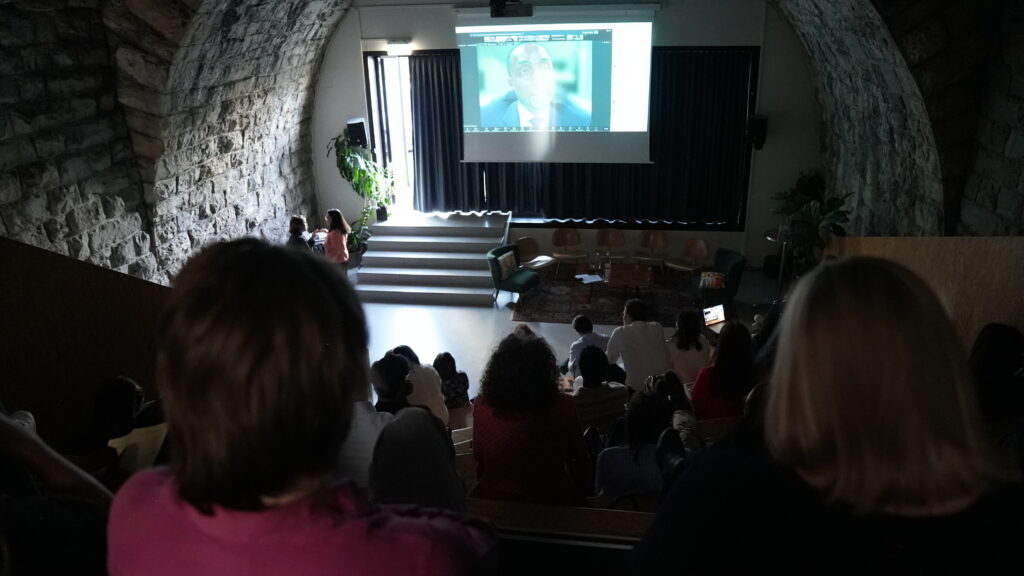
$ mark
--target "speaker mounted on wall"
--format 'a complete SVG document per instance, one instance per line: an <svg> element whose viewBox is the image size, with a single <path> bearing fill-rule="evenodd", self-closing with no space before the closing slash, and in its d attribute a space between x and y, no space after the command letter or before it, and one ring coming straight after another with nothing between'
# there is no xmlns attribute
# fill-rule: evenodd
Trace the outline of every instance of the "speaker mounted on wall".
<svg viewBox="0 0 1024 576"><path fill-rule="evenodd" d="M368 147L367 135L365 119L361 118L354 118L347 121L347 132L349 141L355 146Z"/></svg>

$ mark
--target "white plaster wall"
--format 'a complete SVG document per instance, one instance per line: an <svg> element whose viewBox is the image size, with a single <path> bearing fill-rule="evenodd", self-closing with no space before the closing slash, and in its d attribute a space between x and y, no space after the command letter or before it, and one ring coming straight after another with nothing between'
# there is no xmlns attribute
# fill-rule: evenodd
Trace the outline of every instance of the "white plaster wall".
<svg viewBox="0 0 1024 576"><path fill-rule="evenodd" d="M779 218L770 212L772 195L792 185L799 173L820 166L819 111L813 88L810 63L804 48L790 26L765 0L662 0L654 22L654 43L661 46L762 46L758 112L768 116L768 131L765 148L753 153L746 231L725 233L672 232L670 241L688 234L706 239L711 247L725 246L746 253L752 266L759 266L764 255L775 252L776 246L764 240L764 231L778 226ZM318 81L313 119L314 170L318 199L322 208L338 206L352 219L362 203L338 174L332 157L326 155L327 140L340 132L349 117L367 117L360 39L411 38L416 49L454 49L455 5L433 4L428 0L408 0L399 4L389 0L360 0L350 8L327 49ZM594 4L577 0L532 2L536 5ZM532 234L546 247L551 235L533 229Z"/></svg>

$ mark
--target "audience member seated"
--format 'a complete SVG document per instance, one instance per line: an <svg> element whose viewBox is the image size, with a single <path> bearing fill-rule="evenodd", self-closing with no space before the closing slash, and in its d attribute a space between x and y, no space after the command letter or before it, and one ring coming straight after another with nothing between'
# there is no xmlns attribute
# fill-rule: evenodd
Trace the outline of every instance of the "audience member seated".
<svg viewBox="0 0 1024 576"><path fill-rule="evenodd" d="M314 242L312 237L307 230L307 222L304 216L298 215L293 215L289 221L289 236L286 242L287 247L296 248L302 250L311 250Z"/></svg>
<svg viewBox="0 0 1024 576"><path fill-rule="evenodd" d="M590 466L572 398L559 393L559 376L554 355L545 339L534 336L522 337L513 333L503 339L496 347L487 363L481 382L480 392L474 402L473 452L477 465L478 482L471 495L484 498L564 505L583 505L584 495L591 481Z"/></svg>
<svg viewBox="0 0 1024 576"><path fill-rule="evenodd" d="M697 456L704 448L704 444L698 430L697 421L693 408L685 392L685 388L673 370L652 379L648 389L665 400L673 410L671 422L672 429L677 433L686 458L691 459Z"/></svg>
<svg viewBox="0 0 1024 576"><path fill-rule="evenodd" d="M377 442L381 432L395 417L388 411L377 411L371 401L370 385L365 385L363 392L353 403L350 429L341 449L337 462L336 471L341 478L348 478L361 488L365 489L369 487L370 468ZM398 368L395 373L400 373L402 368Z"/></svg>
<svg viewBox="0 0 1024 576"><path fill-rule="evenodd" d="M679 313L676 323L676 332L668 339L667 347L672 370L683 384L688 394L692 393L692 389L699 371L709 364L711 353L711 348L707 339L702 333L704 323L703 318L699 311L692 309L685 309Z"/></svg>
<svg viewBox="0 0 1024 576"><path fill-rule="evenodd" d="M442 388L441 378L433 366L420 363L419 358L409 346L402 345L395 348L390 352L403 356L409 363L409 371L407 379L411 385L411 390L408 396L408 404L426 407L447 426L449 417Z"/></svg>
<svg viewBox="0 0 1024 576"><path fill-rule="evenodd" d="M587 346L580 355L579 364L581 386L573 390L572 395L579 421L583 430L592 427L606 433L612 422L624 416L624 407L629 397L627 390L623 384L606 381L609 365L605 353L597 346Z"/></svg>
<svg viewBox="0 0 1024 576"><path fill-rule="evenodd" d="M572 327L580 337L570 344L568 359L560 366L561 373L569 373L573 379L580 375L578 363L582 352L586 347L594 346L606 352L609 336L593 332L593 323L589 317L582 315L576 315L572 321Z"/></svg>
<svg viewBox="0 0 1024 576"><path fill-rule="evenodd" d="M465 489L455 467L455 453L450 435L444 425L424 407L410 407L399 412L381 432L374 452L369 477L370 494L375 501L384 504L408 504L466 512Z"/></svg>
<svg viewBox="0 0 1024 576"><path fill-rule="evenodd" d="M403 357L388 351L382 358L373 363L371 371L371 383L378 398L375 407L376 411L395 414L401 409L409 406L408 397L411 386L407 379L409 371L409 362Z"/></svg>
<svg viewBox="0 0 1024 576"><path fill-rule="evenodd" d="M0 410L0 572L13 575L52 574L106 575L106 517L112 494L92 477L55 452L27 426L23 411L15 421Z"/></svg>
<svg viewBox="0 0 1024 576"><path fill-rule="evenodd" d="M821 265L801 279L783 315L776 363L768 392L765 427L768 450L757 452L714 446L690 465L672 488L634 556L633 573L646 575L679 574L682 560L687 574L733 573L956 574L1015 574L1024 571L1019 545L1024 537L1024 499L1016 471L1001 464L988 442L962 348L940 301L920 278L902 266L884 260L861 257Z"/></svg>
<svg viewBox="0 0 1024 576"><path fill-rule="evenodd" d="M607 350L607 355L610 361L616 363L621 359L626 375L625 385L635 392L643 390L644 382L647 377L663 373L671 368L665 342L664 329L658 322L648 321L647 304L641 300L633 299L626 302L623 312L623 326L615 329L609 339Z"/></svg>
<svg viewBox="0 0 1024 576"><path fill-rule="evenodd" d="M979 333L972 348L969 364L976 385L983 416L995 441L1008 456L1024 468L1024 335L1016 328L1008 325L992 323L985 326Z"/></svg>
<svg viewBox="0 0 1024 576"><path fill-rule="evenodd" d="M442 380L442 390L446 407L450 410L466 407L471 404L468 396L469 380L465 372L457 370L455 359L450 353L444 352L437 355L433 363L433 367Z"/></svg>
<svg viewBox="0 0 1024 576"><path fill-rule="evenodd" d="M356 295L337 267L316 256L250 239L210 245L187 263L176 276L158 338L156 372L173 444L170 469L155 468L135 474L116 495L108 528L108 565L111 576L131 574L165 575L318 574L468 574L493 545L493 533L484 523L437 510L378 507L366 501L354 483L332 481L333 469L350 425L352 403L363 394L368 377L366 324ZM291 292L284 306L280 294Z"/></svg>
<svg viewBox="0 0 1024 576"><path fill-rule="evenodd" d="M89 427L82 441L68 457L73 463L98 479L114 492L137 467L133 466L122 472L119 460L128 444L128 437L134 428L135 418L145 402L143 389L132 379L122 376L106 378L100 383L94 398L93 412ZM151 454L150 465L159 450L158 444ZM162 438L150 438L151 442L158 439L162 445Z"/></svg>
<svg viewBox="0 0 1024 576"><path fill-rule="evenodd" d="M347 269L347 263L350 257L347 245L351 227L340 210L331 208L327 213L324 221L328 228L317 229L313 234L325 236L323 247L326 258L332 262L343 265L343 269Z"/></svg>
<svg viewBox="0 0 1024 576"><path fill-rule="evenodd" d="M654 457L660 433L671 425L672 409L665 398L646 390L633 395L626 411L625 425L627 445L607 448L598 457L596 471L596 495L613 503L623 495L659 495L662 490L662 474Z"/></svg>
<svg viewBox="0 0 1024 576"><path fill-rule="evenodd" d="M753 354L750 333L743 325L737 322L730 322L722 329L712 364L699 372L692 391L691 400L696 417L700 420L742 416L744 407L744 399L755 383L755 373L753 363Z"/></svg>

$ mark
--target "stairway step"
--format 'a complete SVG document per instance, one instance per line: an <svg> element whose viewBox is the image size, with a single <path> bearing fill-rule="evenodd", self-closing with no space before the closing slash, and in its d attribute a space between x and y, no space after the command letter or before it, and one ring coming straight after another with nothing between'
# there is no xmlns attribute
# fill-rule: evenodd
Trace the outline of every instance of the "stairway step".
<svg viewBox="0 0 1024 576"><path fill-rule="evenodd" d="M467 226L461 227L421 225L396 225L390 226L379 223L372 226L373 237L394 236L473 236L499 238L504 236L504 226L500 229L484 226Z"/></svg>
<svg viewBox="0 0 1024 576"><path fill-rule="evenodd" d="M358 272L358 282L373 285L392 285L396 284L416 286L493 288L491 273L487 270L413 268L401 268L369 267L364 265Z"/></svg>
<svg viewBox="0 0 1024 576"><path fill-rule="evenodd" d="M499 237L461 236L410 235L408 236L372 236L369 241L368 250L376 252L384 250L430 252L478 252L482 257L488 251L500 245Z"/></svg>
<svg viewBox="0 0 1024 576"><path fill-rule="evenodd" d="M485 288L445 287L404 286L371 284L357 284L356 288L362 302L385 303L418 304L476 306L493 306L492 290Z"/></svg>
<svg viewBox="0 0 1024 576"><path fill-rule="evenodd" d="M425 252L403 251L379 251L375 250L364 254L362 262L363 267L392 268L460 269L471 270L489 270L484 253L468 252Z"/></svg>

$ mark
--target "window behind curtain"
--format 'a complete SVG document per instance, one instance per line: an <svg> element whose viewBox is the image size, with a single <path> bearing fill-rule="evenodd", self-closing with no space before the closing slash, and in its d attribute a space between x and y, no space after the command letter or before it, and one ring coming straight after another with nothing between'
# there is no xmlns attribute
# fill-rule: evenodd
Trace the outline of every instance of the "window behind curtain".
<svg viewBox="0 0 1024 576"><path fill-rule="evenodd" d="M759 48L679 48L661 47L653 49L651 104L651 165L611 164L461 163L462 146L458 51L453 50L414 54L410 59L416 173L415 206L423 211L511 210L514 214L556 219L592 219L682 222L694 227L734 230L743 229L747 197L751 148L746 136L746 119L754 110Z"/></svg>

